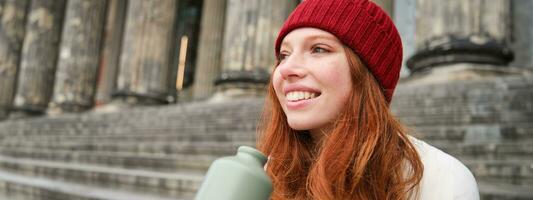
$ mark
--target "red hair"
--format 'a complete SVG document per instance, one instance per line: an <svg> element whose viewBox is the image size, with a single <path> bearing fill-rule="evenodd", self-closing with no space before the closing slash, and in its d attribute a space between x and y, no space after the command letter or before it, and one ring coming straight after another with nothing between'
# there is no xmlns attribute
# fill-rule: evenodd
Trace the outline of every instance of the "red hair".
<svg viewBox="0 0 533 200"><path fill-rule="evenodd" d="M415 148L408 138L406 129L391 113L387 102L378 83L359 58L349 47L345 47L346 55L350 65L350 71L353 84L349 102L334 122L333 128L324 138L321 142L313 141L308 131L298 131L289 127L286 117L276 96L272 82L269 83L262 119L258 127L258 148L269 157L267 172L273 181L274 189L272 196L272 200L283 199L379 199L402 200L417 194L417 188L422 176L423 166Z"/></svg>

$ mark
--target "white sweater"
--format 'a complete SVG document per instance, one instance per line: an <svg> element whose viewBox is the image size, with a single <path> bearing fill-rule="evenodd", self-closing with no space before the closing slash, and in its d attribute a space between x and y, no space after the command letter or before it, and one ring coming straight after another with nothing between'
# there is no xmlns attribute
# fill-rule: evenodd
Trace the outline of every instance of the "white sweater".
<svg viewBox="0 0 533 200"><path fill-rule="evenodd" d="M421 158L424 168L423 176L420 185L420 200L480 200L477 184L473 175L460 161L446 153L424 142L411 136L411 140L418 152Z"/></svg>

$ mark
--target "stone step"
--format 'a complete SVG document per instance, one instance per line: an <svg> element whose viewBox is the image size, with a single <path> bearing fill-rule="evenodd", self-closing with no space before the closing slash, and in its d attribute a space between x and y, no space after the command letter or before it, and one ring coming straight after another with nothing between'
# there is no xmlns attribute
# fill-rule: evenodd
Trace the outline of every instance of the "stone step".
<svg viewBox="0 0 533 200"><path fill-rule="evenodd" d="M528 186L533 189L533 159L525 157L520 160L487 160L483 159L479 160L471 160L463 159L461 160L472 172L478 181L490 182L495 183L502 183L518 185Z"/></svg>
<svg viewBox="0 0 533 200"><path fill-rule="evenodd" d="M430 144L454 156L463 158L488 159L494 160L495 159L503 160L510 159L517 159L527 157L533 158L533 141L499 142L501 143L465 143L444 141L431 141Z"/></svg>
<svg viewBox="0 0 533 200"><path fill-rule="evenodd" d="M57 129L48 129L37 126L31 128L11 130L0 128L0 139L12 137L25 137L45 135L50 135L63 136L68 135L72 136L83 135L108 135L115 134L113 135L128 134L138 134L142 133L147 134L186 133L206 133L215 132L242 131L255 132L256 128L256 120L249 120L247 121L211 123L210 122L194 123L191 122L183 125L177 124L160 125L150 124L139 126L140 125L122 126L116 125L112 127L98 126L77 128Z"/></svg>
<svg viewBox="0 0 533 200"><path fill-rule="evenodd" d="M183 170L188 171L197 171L205 173L214 160L223 156L203 155L198 155L178 154L172 155L150 154L143 154L123 152L103 152L81 151L55 150L40 150L24 149L10 148L8 149L0 149L0 155L19 158L20 158L55 161L69 163L78 163L94 165L100 165L112 167L116 167L130 169L135 169L150 170L162 172L171 172Z"/></svg>
<svg viewBox="0 0 533 200"><path fill-rule="evenodd" d="M417 126L432 125L469 124L490 123L514 123L519 122L528 123L533 117L533 107L531 103L533 100L533 90L527 89L499 90L496 94L494 88L486 89L482 89L478 87L474 90L463 91L464 87L460 86L447 88L450 85L442 85L430 86L425 85L417 87L405 87L399 86L396 91L402 95L396 95L392 105L392 111L406 123Z"/></svg>
<svg viewBox="0 0 533 200"><path fill-rule="evenodd" d="M220 116L230 116L238 118L252 114L259 114L262 108L264 99L260 98L253 98L255 99L234 100L234 102L229 101L217 103L210 103L202 102L188 103L176 105L152 106L143 106L120 109L114 112L99 112L97 111L81 113L65 114L53 116L40 117L23 119L15 119L3 121L13 126L24 127L24 123L28 123L33 126L37 126L47 124L52 126L57 125L61 126L61 123L78 122L107 121L111 119L119 121L142 121L149 120L154 121L168 119L166 118L181 119L202 119L206 118L215 119L220 118Z"/></svg>
<svg viewBox="0 0 533 200"><path fill-rule="evenodd" d="M236 142L183 142L179 141L159 142L150 142L146 141L138 142L126 142L104 141L96 141L78 142L66 141L62 142L52 141L47 142L39 141L2 141L0 144L0 148L4 149L15 148L23 148L31 151L50 150L86 151L101 152L119 152L142 153L165 155L182 154L199 155L197 154L225 155L234 154L239 146L245 145L250 146L255 146L255 142L251 141L247 142L242 141Z"/></svg>
<svg viewBox="0 0 533 200"><path fill-rule="evenodd" d="M450 100L454 100L458 102L488 102L505 100L507 103L510 100L518 100L526 98L533 98L533 91L530 89L533 84L531 76L518 75L516 76L510 76L486 79L478 80L457 80L452 82L423 84L404 84L400 83L396 89L399 95L395 95L395 100L410 105L421 105L426 106L435 105L442 105L444 102L435 102L435 100L443 99ZM475 87L475 91L471 89Z"/></svg>
<svg viewBox="0 0 533 200"><path fill-rule="evenodd" d="M526 186L510 184L500 183L487 183L482 181L478 181L478 185L480 192L480 196L482 200L529 200L533 199L533 191L531 186Z"/></svg>
<svg viewBox="0 0 533 200"><path fill-rule="evenodd" d="M525 123L504 124L500 123L487 124L455 125L442 125L416 126L412 132L415 137L425 140L461 141L467 142L492 141L505 141L528 140L533 141L533 124L529 122Z"/></svg>
<svg viewBox="0 0 533 200"><path fill-rule="evenodd" d="M66 163L27 159L23 159L0 156L0 169L28 176L38 177L42 177L54 180L59 180L86 184L93 185L106 186L110 189L136 191L149 194L156 194L179 198L181 196L189 196L194 194L198 189L203 179L204 174L195 172L178 172L168 173L143 170L115 168L75 163Z"/></svg>
<svg viewBox="0 0 533 200"><path fill-rule="evenodd" d="M223 142L237 142L241 141L248 142L256 140L256 133L252 131L216 131L199 133L193 132L187 132L175 133L164 130L164 131L145 133L147 132L136 133L139 131L133 131L129 133L111 134L89 135L43 135L21 136L12 136L4 138L0 142L33 141L41 141L46 143L50 141L65 142L89 142L104 141L127 142L164 142L178 141L187 142L212 141Z"/></svg>
<svg viewBox="0 0 533 200"><path fill-rule="evenodd" d="M503 113L529 113L533 112L533 108L530 104L526 104L527 100L533 100L533 92L529 90L529 95L523 95L521 99L517 100L516 99L504 100L504 98L495 96L487 95L485 100L467 100L461 97L441 98L429 98L425 97L411 98L395 98L392 105L392 110L399 115L422 116L432 116L437 114L448 115L464 115L466 114L474 116L487 116L488 114ZM513 94L507 97L514 98L519 97L518 93Z"/></svg>
<svg viewBox="0 0 533 200"><path fill-rule="evenodd" d="M148 113L142 113L142 115L137 116L123 115L125 116L117 115L112 116L98 115L90 116L90 118L64 120L46 116L39 118L30 118L11 121L3 121L0 126L11 128L16 130L25 129L32 127L42 127L46 129L84 128L87 127L92 127L102 125L106 126L123 125L143 125L155 123L156 124L167 124L191 122L216 122L218 121L225 122L229 120L256 120L259 116L259 111L242 111L240 112L213 113L202 115L196 115L188 113L174 113L166 115L160 115ZM88 115L80 115L84 117ZM165 111L163 108L161 111Z"/></svg>
<svg viewBox="0 0 533 200"><path fill-rule="evenodd" d="M42 121L36 122L31 119L22 120L16 123L8 121L0 123L2 130L14 131L39 129L46 130L78 129L82 129L96 127L110 128L114 127L129 126L139 127L160 125L167 126L176 125L178 126L192 124L210 123L214 124L218 123L220 124L233 123L243 121L255 121L258 119L259 113L253 113L241 114L241 116L235 116L231 114L202 116L195 116L187 115L187 113L182 113L183 116L175 117L161 116L153 116L148 113L146 113L144 117L151 117L149 118L129 118L123 119L118 117L106 119L104 118L96 118L89 121L66 121L56 120L52 118L45 118Z"/></svg>
<svg viewBox="0 0 533 200"><path fill-rule="evenodd" d="M213 131L238 130L255 131L257 119L253 117L249 117L245 119L225 118L224 117L213 120L192 121L190 120L175 120L163 119L153 122L144 120L134 121L125 124L117 123L116 120L109 120L104 123L73 122L69 123L60 122L61 127L55 127L48 124L36 125L38 124L25 123L23 127L13 126L4 123L0 123L0 138L7 138L17 136L50 135L99 135L139 133L145 133L149 134L156 133L196 132L204 133ZM163 121L164 123L158 122Z"/></svg>
<svg viewBox="0 0 533 200"><path fill-rule="evenodd" d="M0 170L0 199L19 200L41 200L45 199L50 200L129 200L163 200L190 199L194 198L190 195L179 197L166 197L158 195L152 195L131 191L111 189L104 187L99 187L58 180L49 179L41 177L28 176Z"/></svg>
<svg viewBox="0 0 533 200"><path fill-rule="evenodd" d="M457 125L482 124L508 124L519 123L527 123L533 121L533 112L516 112L496 112L487 114L479 115L474 115L470 113L464 112L465 113L449 114L437 113L430 115L416 115L409 113L397 113L396 116L398 116L401 121L411 126L434 126ZM426 108L424 108L417 108L422 110Z"/></svg>
<svg viewBox="0 0 533 200"><path fill-rule="evenodd" d="M93 133L107 130L128 129L145 129L153 127L173 127L185 129L190 128L195 128L202 126L226 128L231 127L243 128L243 124L255 124L259 117L259 110L252 112L248 111L237 113L230 112L222 114L210 113L199 116L192 115L188 113L181 113L177 116L159 116L148 113L142 113L142 117L123 116L107 117L95 115L88 119L80 119L64 120L51 117L44 117L38 120L34 119L28 119L12 121L0 122L0 135L6 135L17 134L21 135L36 134L44 132L70 132L78 130L88 130ZM166 109L161 109L162 113Z"/></svg>
<svg viewBox="0 0 533 200"><path fill-rule="evenodd" d="M49 140L70 141L105 140L152 141L156 141L168 139L174 141L239 141L243 140L247 141L251 140L255 140L256 136L255 130L221 129L210 130L206 131L202 129L174 130L164 129L150 129L152 130L145 129L144 131L138 130L123 130L119 132L113 132L93 134L85 131L67 132L58 132L51 134L44 133L39 135L35 134L24 136L19 135L11 136L0 136L0 141L36 140L43 140L47 141Z"/></svg>
<svg viewBox="0 0 533 200"><path fill-rule="evenodd" d="M212 122L200 122L202 123L188 122L185 124L174 123L164 124L153 124L155 123L143 124L125 125L115 124L112 126L99 125L89 126L79 126L60 128L49 128L41 126L34 126L26 125L30 128L15 128L7 126L0 127L0 139L3 139L13 137L23 137L40 136L44 135L49 136L83 136L106 135L151 134L187 133L196 134L200 134L226 132L256 132L256 120L237 120L235 121L229 120L225 122L220 121L211 123Z"/></svg>

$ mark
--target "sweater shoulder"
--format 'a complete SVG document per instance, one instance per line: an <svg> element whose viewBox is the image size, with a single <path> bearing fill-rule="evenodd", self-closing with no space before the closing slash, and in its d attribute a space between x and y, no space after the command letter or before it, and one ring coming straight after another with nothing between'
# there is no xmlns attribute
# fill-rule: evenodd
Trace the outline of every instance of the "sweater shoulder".
<svg viewBox="0 0 533 200"><path fill-rule="evenodd" d="M414 137L410 137L411 141L415 147L420 157L424 167L423 176L420 185L420 200L429 199L443 199L466 200L479 200L479 194L476 181L473 175L470 171L464 164L454 157L427 143Z"/></svg>

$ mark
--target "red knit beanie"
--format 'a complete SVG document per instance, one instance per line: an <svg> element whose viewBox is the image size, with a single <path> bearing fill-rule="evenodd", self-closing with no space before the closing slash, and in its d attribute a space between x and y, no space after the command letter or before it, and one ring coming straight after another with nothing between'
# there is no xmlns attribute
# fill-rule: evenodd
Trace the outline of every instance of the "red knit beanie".
<svg viewBox="0 0 533 200"><path fill-rule="evenodd" d="M381 86L387 102L390 102L399 77L402 59L402 43L398 32L391 19L379 6L368 0L305 0L293 11L283 26L277 38L275 45L276 56L280 55L279 54L281 43L286 35L297 28L306 27L314 27L328 32L334 35L343 43L351 48L362 60Z"/></svg>

